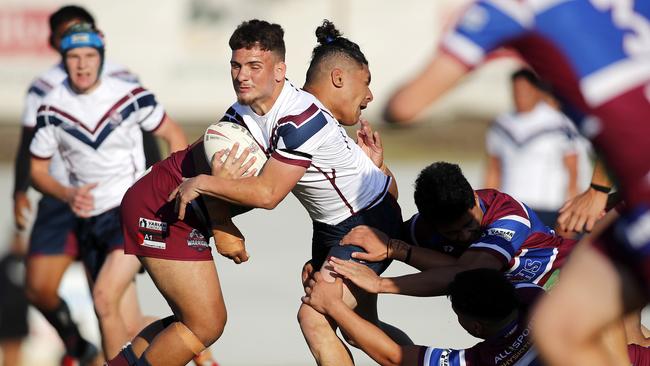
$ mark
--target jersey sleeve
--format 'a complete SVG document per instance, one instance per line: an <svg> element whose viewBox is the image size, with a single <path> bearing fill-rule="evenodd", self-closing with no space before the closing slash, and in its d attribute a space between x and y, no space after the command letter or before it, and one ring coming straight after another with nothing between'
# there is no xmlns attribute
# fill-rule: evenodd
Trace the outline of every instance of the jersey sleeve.
<svg viewBox="0 0 650 366"><path fill-rule="evenodd" d="M60 122L55 118L49 118L51 117L50 113L44 105L38 109L38 112L36 118L37 121L35 134L30 145L30 152L32 156L42 159L48 159L52 157L58 148L58 142L56 132L57 126Z"/></svg>
<svg viewBox="0 0 650 366"><path fill-rule="evenodd" d="M130 92L134 99L131 105L125 109L124 113L129 113L128 108L133 108L133 111L137 113L137 119L141 128L146 131L155 131L161 124L165 116L165 111L162 105L157 102L155 95L145 88L139 87Z"/></svg>
<svg viewBox="0 0 650 366"><path fill-rule="evenodd" d="M498 156L500 157L503 153L502 147L504 146L504 142L503 133L497 121L494 121L490 126L486 133L486 137L485 141L486 145L486 149L489 155Z"/></svg>
<svg viewBox="0 0 650 366"><path fill-rule="evenodd" d="M328 124L328 117L314 103L301 113L296 115L290 115L283 117L278 120L277 133L275 137L277 140L277 145L275 150L272 154L273 158L288 164L300 166L307 168L311 163L313 154L321 144L327 131L325 128Z"/></svg>
<svg viewBox="0 0 650 366"><path fill-rule="evenodd" d="M35 128L36 126L36 117L38 108L42 103L45 96L52 88L39 79L32 83L25 97L21 119L22 127Z"/></svg>
<svg viewBox="0 0 650 366"><path fill-rule="evenodd" d="M488 53L502 46L509 41L518 37L527 32L533 25L534 15L526 6L516 1L496 1L482 0L472 5L465 11L454 29L443 38L442 49L469 67L474 67L481 63Z"/></svg>
<svg viewBox="0 0 650 366"><path fill-rule="evenodd" d="M466 351L462 349L461 350L449 349L444 349L429 347L424 348L420 353L419 365L426 366L466 366Z"/></svg>
<svg viewBox="0 0 650 366"><path fill-rule="evenodd" d="M532 232L531 228L531 224L527 214L524 210L523 212L512 212L495 220L486 227L479 242L472 244L468 249L475 250L481 250L488 251L502 260L505 266L510 261Z"/></svg>

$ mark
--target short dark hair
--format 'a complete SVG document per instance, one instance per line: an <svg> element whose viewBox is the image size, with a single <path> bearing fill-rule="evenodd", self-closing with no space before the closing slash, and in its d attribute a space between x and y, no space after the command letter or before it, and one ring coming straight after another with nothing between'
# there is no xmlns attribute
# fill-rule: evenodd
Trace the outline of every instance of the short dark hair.
<svg viewBox="0 0 650 366"><path fill-rule="evenodd" d="M452 222L458 219L476 205L473 189L467 180L463 175L461 169L458 165L445 162L435 162L422 170L416 179L415 186L414 199L419 212L424 218L431 220L435 223L442 224Z"/></svg>
<svg viewBox="0 0 650 366"><path fill-rule="evenodd" d="M520 303L517 297L514 286L505 277L500 271L486 268L479 268L458 273L448 287L448 294L454 311L458 312L476 319L492 322L498 322L503 320L519 307Z"/></svg>
<svg viewBox="0 0 650 366"><path fill-rule="evenodd" d="M75 19L79 19L86 23L89 23L95 26L95 20L91 14L87 10L82 7L74 5L68 5L60 8L55 12L51 14L49 18L50 34L50 45L54 48L54 34L56 30L60 25Z"/></svg>
<svg viewBox="0 0 650 366"><path fill-rule="evenodd" d="M233 33L229 41L229 45L232 51L243 48L250 49L258 46L262 50L274 52L284 61L286 52L284 40L283 39L284 31L280 25L276 24L272 24L266 21L255 19L242 22Z"/></svg>
<svg viewBox="0 0 650 366"><path fill-rule="evenodd" d="M320 63L329 57L335 55L343 55L355 61L360 65L368 65L367 59L357 44L342 36L342 34L331 21L325 19L322 24L316 29L315 33L318 43L312 52L312 58L306 76L306 81L309 82L313 78Z"/></svg>
<svg viewBox="0 0 650 366"><path fill-rule="evenodd" d="M511 74L511 80L513 83L516 79L522 78L529 82L533 86L537 89L541 91L552 95L552 89L550 85L539 78L539 77L534 71L529 68L520 68L520 69Z"/></svg>

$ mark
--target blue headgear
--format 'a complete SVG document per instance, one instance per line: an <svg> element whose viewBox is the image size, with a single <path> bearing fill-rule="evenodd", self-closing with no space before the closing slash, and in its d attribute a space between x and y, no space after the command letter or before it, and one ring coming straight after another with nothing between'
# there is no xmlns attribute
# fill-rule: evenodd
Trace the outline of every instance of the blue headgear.
<svg viewBox="0 0 650 366"><path fill-rule="evenodd" d="M90 23L80 23L72 26L64 33L60 43L59 51L62 56L65 56L66 52L74 48L89 47L97 49L101 57L100 74L103 67L104 57L104 42L103 37L100 32L95 29Z"/></svg>
<svg viewBox="0 0 650 366"><path fill-rule="evenodd" d="M104 43L103 38L99 32L93 29L91 25L86 23L81 23L73 26L65 33L61 41L59 50L61 54L65 54L68 50L83 47L91 47L100 50L101 53L104 48Z"/></svg>

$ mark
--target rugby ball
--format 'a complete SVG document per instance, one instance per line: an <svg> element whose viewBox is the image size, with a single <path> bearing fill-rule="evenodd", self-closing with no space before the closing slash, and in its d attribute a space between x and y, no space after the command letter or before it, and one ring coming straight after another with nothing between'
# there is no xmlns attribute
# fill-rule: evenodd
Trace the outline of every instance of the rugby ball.
<svg viewBox="0 0 650 366"><path fill-rule="evenodd" d="M267 160L266 155L246 128L233 122L228 122L222 121L210 125L206 130L204 134L203 141L206 158L210 165L214 154L222 150L229 151L235 143L239 143L239 147L237 156L238 158L247 146L250 150L248 159L254 156L256 159L250 169L256 169L255 175L259 174ZM228 154L224 154L221 159L223 162Z"/></svg>

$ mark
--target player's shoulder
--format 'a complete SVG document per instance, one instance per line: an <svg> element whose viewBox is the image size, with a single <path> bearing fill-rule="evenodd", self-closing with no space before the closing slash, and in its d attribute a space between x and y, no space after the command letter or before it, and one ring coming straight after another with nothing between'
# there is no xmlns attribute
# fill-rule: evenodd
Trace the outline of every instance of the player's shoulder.
<svg viewBox="0 0 650 366"><path fill-rule="evenodd" d="M125 66L118 63L113 62L110 60L105 60L102 71L102 75L122 80L126 82L139 83L139 79L137 75L132 72Z"/></svg>
<svg viewBox="0 0 650 366"><path fill-rule="evenodd" d="M488 224L497 222L506 219L512 220L520 222L529 227L530 227L530 219L526 208L523 203L522 203L513 197L503 192L493 189L483 189L475 191L484 207L484 220Z"/></svg>
<svg viewBox="0 0 650 366"><path fill-rule="evenodd" d="M62 83L68 77L61 63L54 65L36 76L29 85L28 94L35 94L42 98L48 94L56 87Z"/></svg>
<svg viewBox="0 0 650 366"><path fill-rule="evenodd" d="M304 90L295 87L290 84L283 91L282 111L279 114L278 124L281 124L290 122L296 125L299 125L305 122L313 120L318 120L326 123L336 121L332 115L314 95Z"/></svg>
<svg viewBox="0 0 650 366"><path fill-rule="evenodd" d="M121 100L126 99L130 100L143 98L154 99L153 93L141 85L141 84L104 75L101 78L101 87L97 92L102 95L97 97Z"/></svg>
<svg viewBox="0 0 650 366"><path fill-rule="evenodd" d="M38 109L41 111L45 105L54 106L58 106L65 105L70 98L73 94L70 89L70 87L67 82L61 82L56 85L43 97L42 102L41 108Z"/></svg>

